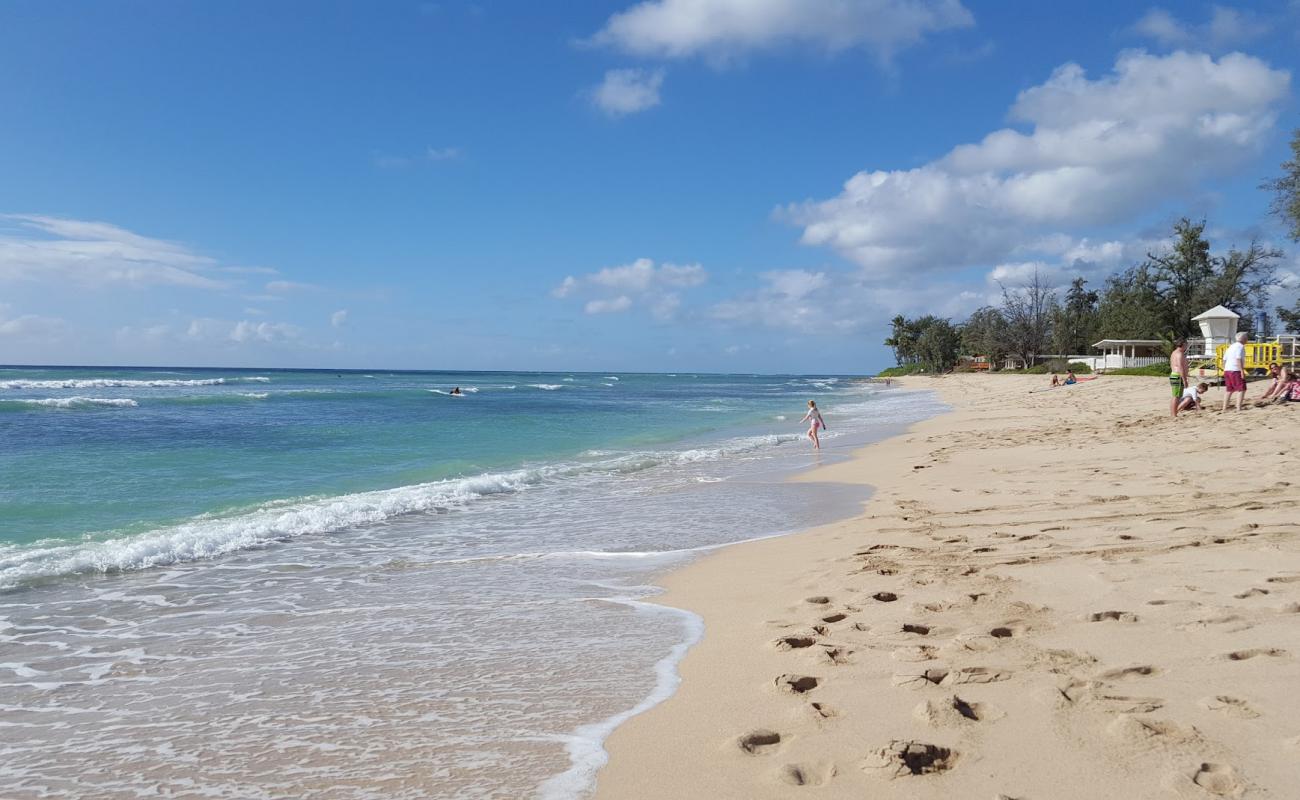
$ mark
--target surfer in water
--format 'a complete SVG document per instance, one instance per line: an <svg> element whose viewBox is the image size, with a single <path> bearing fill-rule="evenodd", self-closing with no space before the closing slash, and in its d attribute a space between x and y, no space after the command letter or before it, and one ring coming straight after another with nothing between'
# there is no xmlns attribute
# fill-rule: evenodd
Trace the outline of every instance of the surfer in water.
<svg viewBox="0 0 1300 800"><path fill-rule="evenodd" d="M449 394L455 396L462 395L462 391L459 386L452 388Z"/></svg>
<svg viewBox="0 0 1300 800"><path fill-rule="evenodd" d="M819 435L819 431L826 429L825 423L816 405L815 401L809 399L808 403L809 409L801 422L810 422L810 426L807 433L808 438L811 440L815 449L820 449Z"/></svg>

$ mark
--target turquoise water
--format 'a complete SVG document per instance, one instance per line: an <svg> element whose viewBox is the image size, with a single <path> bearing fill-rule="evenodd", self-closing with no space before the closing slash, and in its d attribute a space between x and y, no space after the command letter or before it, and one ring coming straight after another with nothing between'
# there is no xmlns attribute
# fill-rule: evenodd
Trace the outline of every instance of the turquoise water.
<svg viewBox="0 0 1300 800"><path fill-rule="evenodd" d="M0 528L0 547L147 532L201 515L234 515L273 501L310 496L340 496L563 462L597 462L601 449L629 453L718 431L800 414L791 389L817 390L807 379L701 375L481 373L395 373L243 370L5 369L0 375ZM461 397L439 394L459 385ZM0 549L0 559L16 553Z"/></svg>
<svg viewBox="0 0 1300 800"><path fill-rule="evenodd" d="M0 797L172 797L368 799L583 798L604 756L601 743L614 724L672 691L675 659L700 632L697 619L647 603L659 574L719 545L807 528L853 514L868 494L862 487L787 481L798 470L845 458L852 448L940 410L928 394L892 391L848 376L448 373L2 368L0 376L0 725L15 735L0 738ZM799 422L809 397L818 400L830 427L820 454L811 450Z"/></svg>

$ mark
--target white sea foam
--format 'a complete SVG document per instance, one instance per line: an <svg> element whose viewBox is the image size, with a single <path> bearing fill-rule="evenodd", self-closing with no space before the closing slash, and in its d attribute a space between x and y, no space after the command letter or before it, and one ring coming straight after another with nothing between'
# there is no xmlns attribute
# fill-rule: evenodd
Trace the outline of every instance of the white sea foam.
<svg viewBox="0 0 1300 800"><path fill-rule="evenodd" d="M269 378L258 376L252 377L181 380L177 379L144 380L99 378L56 380L37 380L19 379L0 382L0 389L75 389L98 388L170 388L221 385L234 382L270 382Z"/></svg>
<svg viewBox="0 0 1300 800"><path fill-rule="evenodd" d="M677 667L684 655L703 635L704 627L702 618L692 612L626 598L609 598L609 602L619 602L647 612L672 614L681 617L685 637L672 648L670 652L655 664L656 683L651 693L635 706L598 722L582 726L564 739L571 764L568 770L548 779L538 787L538 797L542 800L568 800L581 796L590 789L596 773L609 759L603 743L617 727L633 717L652 708L670 697L681 682Z"/></svg>
<svg viewBox="0 0 1300 800"><path fill-rule="evenodd" d="M603 376L608 380L618 381L621 379L617 376Z"/></svg>
<svg viewBox="0 0 1300 800"><path fill-rule="evenodd" d="M263 392L241 392L239 396L255 399L265 399L269 397L269 393Z"/></svg>
<svg viewBox="0 0 1300 800"><path fill-rule="evenodd" d="M556 384L529 384L529 387L550 391L561 389L564 386Z"/></svg>
<svg viewBox="0 0 1300 800"><path fill-rule="evenodd" d="M71 408L98 407L138 407L138 401L127 398L99 398L77 396L66 398L5 399L0 399L0 403L7 403L66 409Z"/></svg>
<svg viewBox="0 0 1300 800"><path fill-rule="evenodd" d="M405 515L459 509L485 497L522 491L556 481L583 476L630 474L663 465L690 464L740 455L801 439L797 434L744 437L727 440L714 447L674 451L641 451L584 463L562 463L333 497L313 497L276 501L250 511L227 515L203 515L171 527L96 541L59 545L24 547L0 551L0 591L34 580L69 574L133 570L211 558L243 550L262 547L304 535L336 532L359 526L371 525ZM608 556L625 558L636 554L615 553Z"/></svg>

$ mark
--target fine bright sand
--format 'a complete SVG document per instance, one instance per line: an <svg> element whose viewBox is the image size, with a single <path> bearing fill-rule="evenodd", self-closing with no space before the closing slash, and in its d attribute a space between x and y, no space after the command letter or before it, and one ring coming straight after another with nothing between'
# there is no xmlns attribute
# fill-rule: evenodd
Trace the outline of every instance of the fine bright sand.
<svg viewBox="0 0 1300 800"><path fill-rule="evenodd" d="M669 575L664 603L694 610L704 618L705 636L681 663L682 685L672 698L619 728L607 742L612 760L598 776L597 798L771 798L1109 800L1160 798L1300 798L1300 459L1294 451L1300 411L1295 405L1168 418L1168 388L1164 378L1109 377L1045 392L1046 377L965 375L905 381L908 389L936 389L955 410L803 478L866 483L877 488L861 517L803 533L731 547ZM1206 407L1221 403L1221 389L1212 389Z"/></svg>

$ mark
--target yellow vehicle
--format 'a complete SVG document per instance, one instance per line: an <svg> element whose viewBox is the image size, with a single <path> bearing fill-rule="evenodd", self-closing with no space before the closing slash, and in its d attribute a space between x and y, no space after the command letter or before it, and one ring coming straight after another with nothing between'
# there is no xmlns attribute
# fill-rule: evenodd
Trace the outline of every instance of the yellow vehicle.
<svg viewBox="0 0 1300 800"><path fill-rule="evenodd" d="M1267 375L1269 364L1282 363L1282 345L1277 342L1254 342L1245 344L1245 356L1243 364L1243 370L1246 375ZM1215 351L1215 367L1219 375L1223 375L1223 361L1225 352L1229 345L1223 344L1217 347Z"/></svg>

